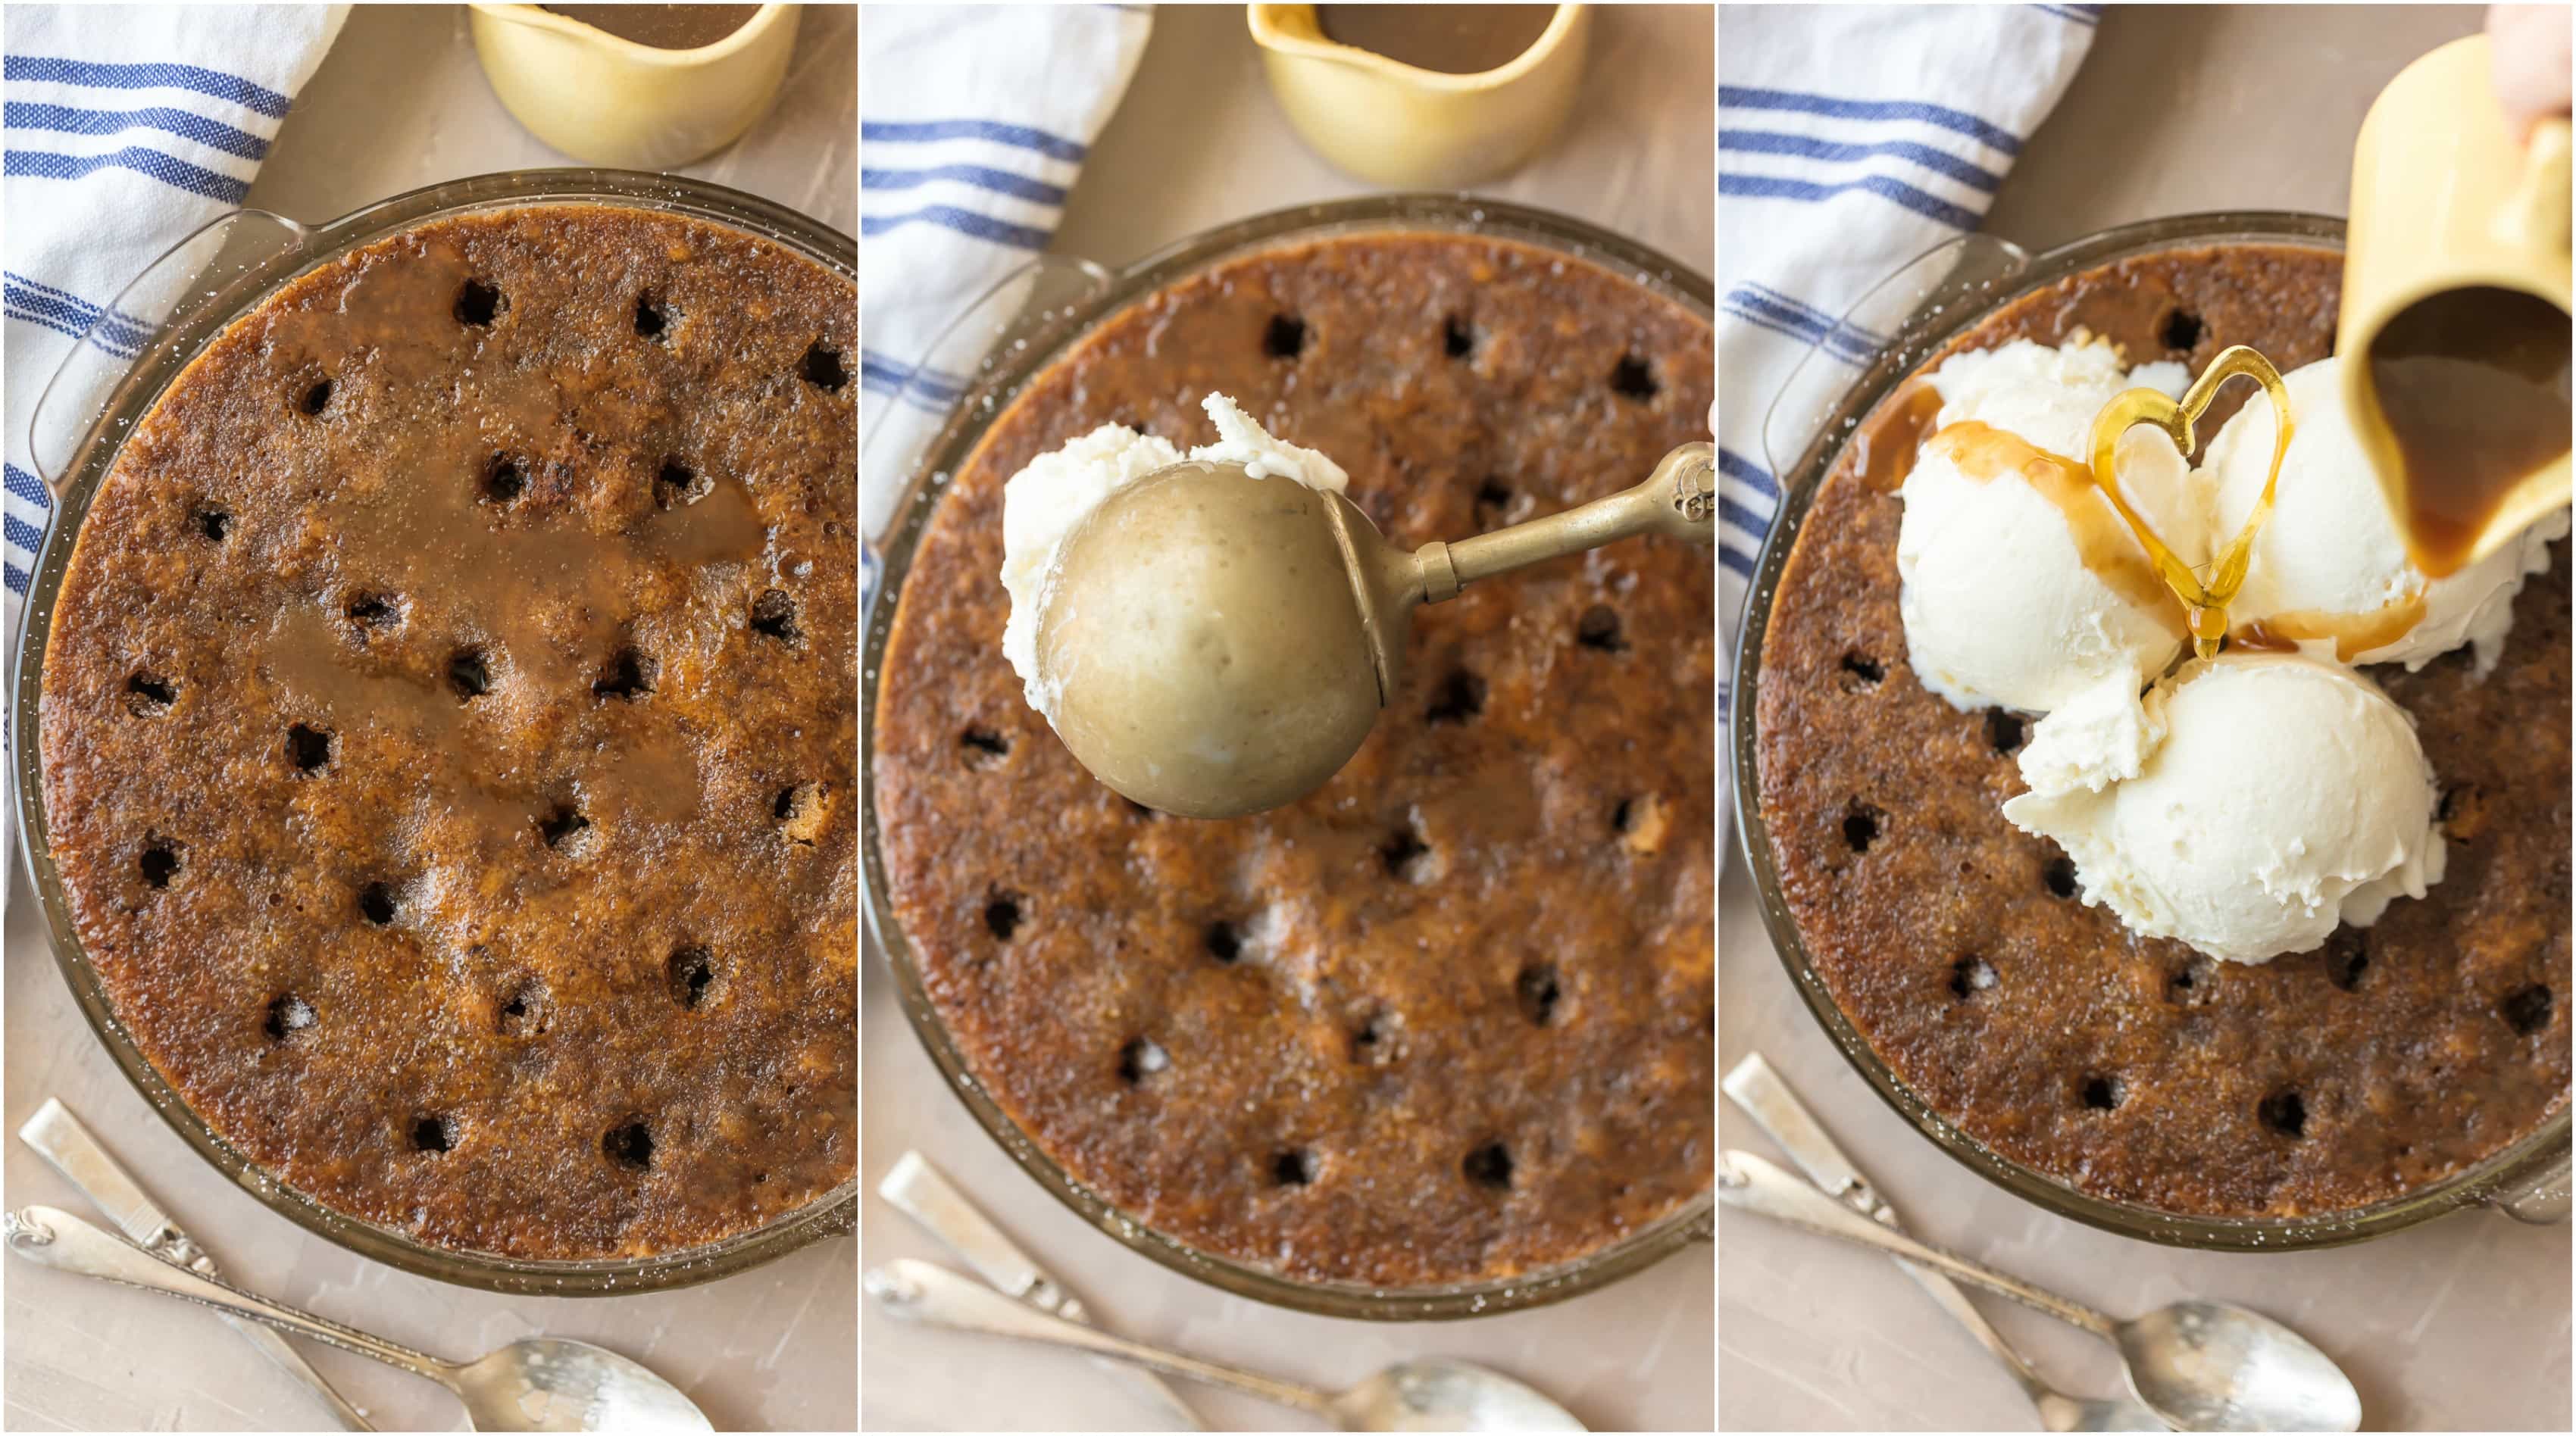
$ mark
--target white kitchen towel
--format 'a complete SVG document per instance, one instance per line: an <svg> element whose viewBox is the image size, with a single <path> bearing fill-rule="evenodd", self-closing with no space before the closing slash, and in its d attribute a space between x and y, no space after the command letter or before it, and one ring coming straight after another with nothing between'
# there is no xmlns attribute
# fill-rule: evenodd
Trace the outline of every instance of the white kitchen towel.
<svg viewBox="0 0 2576 1436"><path fill-rule="evenodd" d="M1136 5L870 7L861 22L861 421L870 457L863 480L873 491L896 482L967 382L964 373L922 361L957 313L1046 248L1092 143L1122 98L1151 32L1151 7ZM892 500L889 493L863 495L863 527Z"/></svg>
<svg viewBox="0 0 2576 1436"><path fill-rule="evenodd" d="M31 456L28 418L48 379L105 306L143 269L188 233L241 203L296 95L322 59L344 21L347 6L88 6L20 4L7 7L0 29L0 93L5 93L5 244L0 246L0 296L5 299L5 578L8 630L13 633L51 501ZM131 357L149 334L102 328L100 346L120 357Z"/></svg>
<svg viewBox="0 0 2576 1436"><path fill-rule="evenodd" d="M2045 4L2004 6L1727 6L1720 13L1719 164L1719 388L1721 620L1731 631L1781 493L1761 439L1764 418L1798 361L1815 349L1856 377L1886 337L1844 329L1837 321L1881 279L1946 239L1976 228L2023 145L2068 88L2092 40L2100 6Z"/></svg>

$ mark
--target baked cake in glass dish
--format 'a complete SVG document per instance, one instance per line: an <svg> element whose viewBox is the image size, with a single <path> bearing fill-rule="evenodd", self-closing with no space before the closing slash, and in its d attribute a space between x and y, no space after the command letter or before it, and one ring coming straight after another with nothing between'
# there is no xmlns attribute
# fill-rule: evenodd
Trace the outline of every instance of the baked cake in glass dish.
<svg viewBox="0 0 2576 1436"><path fill-rule="evenodd" d="M1212 264L1111 315L1012 398L939 502L913 559L883 659L871 769L892 904L931 1000L977 1081L1049 1158L1113 1207L1185 1245L1300 1280L1419 1288L1532 1273L1577 1259L1678 1210L1709 1188L1713 1156L1713 564L1707 548L1647 539L1515 573L1419 611L1404 683L1347 769L1305 800L1243 820L1194 821L1148 812L1092 779L1029 706L1003 651L1003 484L1032 458L1113 421L1187 445L1209 439L1198 401L1222 391L1283 440L1322 450L1350 472L1349 496L1397 543L1412 546L1558 510L1636 482L1674 446L1704 437L1713 379L1711 330L1702 316L1597 266L1496 237L1376 232L1296 243Z"/></svg>
<svg viewBox="0 0 2576 1436"><path fill-rule="evenodd" d="M1911 384L1884 402L1822 481L1779 583L1762 645L1755 784L1788 911L1831 998L1888 1068L1942 1118L1996 1153L2095 1197L2207 1218L2347 1212L2459 1173L2529 1135L2567 1101L2570 837L2568 544L2513 597L2511 632L2491 672L2465 644L2413 671L2394 663L2361 669L2410 716L2434 775L2448 869L2424 896L2396 901L2370 926L2341 925L2317 948L2249 965L2133 934L2109 908L2087 905L2069 854L2009 821L2001 805L2026 789L2017 761L2036 720L1999 707L1964 712L1930 690L1913 666L1900 601L1898 534L1905 507L1888 473L1927 436ZM1924 363L2025 339L2056 347L2088 335L2116 344L2126 364L2177 360L2196 373L2227 345L2251 345L2287 373L2330 353L2342 258L2298 245L2238 244L2147 254L2086 272L2016 300ZM2198 429L2210 437L2237 402L2233 391Z"/></svg>
<svg viewBox="0 0 2576 1436"><path fill-rule="evenodd" d="M484 211L429 221L315 268L228 326L178 377L124 443L78 535L51 630L40 710L46 816L80 942L125 1029L175 1093L256 1168L324 1206L437 1246L554 1261L693 1249L802 1209L852 1177L855 1112L855 491L854 288L845 277L749 233L647 209L563 203Z"/></svg>

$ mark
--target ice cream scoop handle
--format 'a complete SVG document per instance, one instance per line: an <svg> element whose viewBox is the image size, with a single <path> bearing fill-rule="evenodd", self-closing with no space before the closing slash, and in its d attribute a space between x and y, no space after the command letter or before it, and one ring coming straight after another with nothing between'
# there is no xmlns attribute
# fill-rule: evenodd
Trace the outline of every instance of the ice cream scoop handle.
<svg viewBox="0 0 2576 1436"><path fill-rule="evenodd" d="M1647 479L1627 490L1564 511L1448 545L1431 544L1415 556L1424 567L1424 596L1434 602L1450 597L1464 585L1550 559L1587 551L1626 537L1653 533L1708 543L1714 542L1715 474L1713 445L1693 442L1667 453Z"/></svg>
<svg viewBox="0 0 2576 1436"><path fill-rule="evenodd" d="M2117 1340L2117 1324L2105 1315L1924 1242L1872 1220L1769 1161L1742 1151L1727 1150L1720 1156L1718 1185L1721 1202L1821 1234L1896 1255L2007 1297L2107 1339Z"/></svg>

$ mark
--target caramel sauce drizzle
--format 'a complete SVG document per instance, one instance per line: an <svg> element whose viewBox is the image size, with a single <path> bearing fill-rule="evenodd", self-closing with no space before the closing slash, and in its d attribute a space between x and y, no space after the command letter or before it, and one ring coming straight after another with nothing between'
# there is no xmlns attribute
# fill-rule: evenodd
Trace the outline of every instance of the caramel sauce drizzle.
<svg viewBox="0 0 2576 1436"><path fill-rule="evenodd" d="M481 495L481 479L498 457L520 461L530 487L566 485L577 466L618 462L606 448L570 426L568 400L542 369L511 364L450 312L457 290L473 275L464 253L440 238L403 257L379 256L345 286L335 306L285 311L274 318L268 343L331 380L339 402L375 402L374 394L444 390L448 403L384 429L381 481L344 481L316 500L315 541L331 546L341 592L403 595L411 610L401 621L487 650L548 693L582 695L631 633L650 594L684 592L709 565L758 565L768 548L768 530L740 477L708 473L694 491L660 503L643 472L605 504L585 487L544 515L507 511ZM318 604L289 611L258 643L258 661L279 684L343 733L376 724L418 735L441 757L421 783L436 808L472 808L505 831L546 805L540 776L509 771L471 741L463 703L437 673L403 660L399 638L379 651ZM704 801L694 756L665 713L634 714L618 756L576 763L572 786L594 819L629 813L648 822L685 822ZM666 665L702 661L683 641L658 657Z"/></svg>
<svg viewBox="0 0 2576 1436"><path fill-rule="evenodd" d="M2426 614L2426 599L2419 593L2365 613L2351 614L2299 611L2274 614L2236 628L2229 634L2228 643L2256 650L2282 652L2295 651L2302 641L2333 640L2339 660L2350 663L2360 655L2391 645L2410 633Z"/></svg>
<svg viewBox="0 0 2576 1436"><path fill-rule="evenodd" d="M1920 448L1932 434L1944 400L1928 381L1918 378L1908 380L1854 438L1854 464L1859 478L1871 491L1884 494L1897 492L1911 472Z"/></svg>
<svg viewBox="0 0 2576 1436"><path fill-rule="evenodd" d="M2082 462L2039 448L2013 433L1971 419L1942 428L1925 446L1925 451L1943 457L1973 482L1984 483L2014 473L2061 512L2084 566L2124 599L2173 617L2176 630L2181 632L2181 611L2173 603L2175 595L2117 515L2095 497L2093 475Z"/></svg>

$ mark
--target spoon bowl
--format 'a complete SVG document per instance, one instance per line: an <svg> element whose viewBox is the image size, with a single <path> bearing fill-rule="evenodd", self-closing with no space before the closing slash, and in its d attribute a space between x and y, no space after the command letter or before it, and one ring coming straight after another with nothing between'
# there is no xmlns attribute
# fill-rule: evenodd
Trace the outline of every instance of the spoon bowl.
<svg viewBox="0 0 2576 1436"><path fill-rule="evenodd" d="M637 1362L602 1347L568 1339L533 1337L520 1339L453 1370L451 1386L466 1407L472 1426L479 1431L704 1431L713 1429L701 1411L670 1383Z"/></svg>
<svg viewBox="0 0 2576 1436"><path fill-rule="evenodd" d="M1408 1431L1580 1431L1585 1429L1558 1405L1522 1383L1483 1368L1435 1357L1398 1362L1333 1398L1336 1419L1344 1430L1383 1432Z"/></svg>
<svg viewBox="0 0 2576 1436"><path fill-rule="evenodd" d="M2317 1348L2283 1324L2249 1309L2221 1302L2185 1299L2118 1325L2116 1339L2138 1397L2179 1429L2201 1431L2357 1430L2362 1419L2358 1394L2345 1374Z"/></svg>
<svg viewBox="0 0 2576 1436"><path fill-rule="evenodd" d="M1386 550L1370 520L1348 501L1287 478L1253 478L1242 465L1189 461L1152 473L1108 497L1067 535L1037 631L1038 668L1055 691L1052 724L1078 761L1117 792L1152 809L1189 817L1229 817L1281 805L1319 786L1348 761L1373 726L1388 681L1370 645L1369 617L1350 578L1349 552Z"/></svg>
<svg viewBox="0 0 2576 1436"><path fill-rule="evenodd" d="M1255 477L1242 464L1193 459L1152 472L1106 497L1064 535L1039 604L1033 694L1073 756L1110 787L1144 806L1187 817L1232 818L1280 806L1320 787L1349 760L1398 690L1414 607L1451 598L1469 583L1643 533L1714 543L1714 448L1701 442L1673 449L1641 484L1577 507L1451 544L1436 542L1410 552L1389 543L1356 504L1288 477Z"/></svg>

